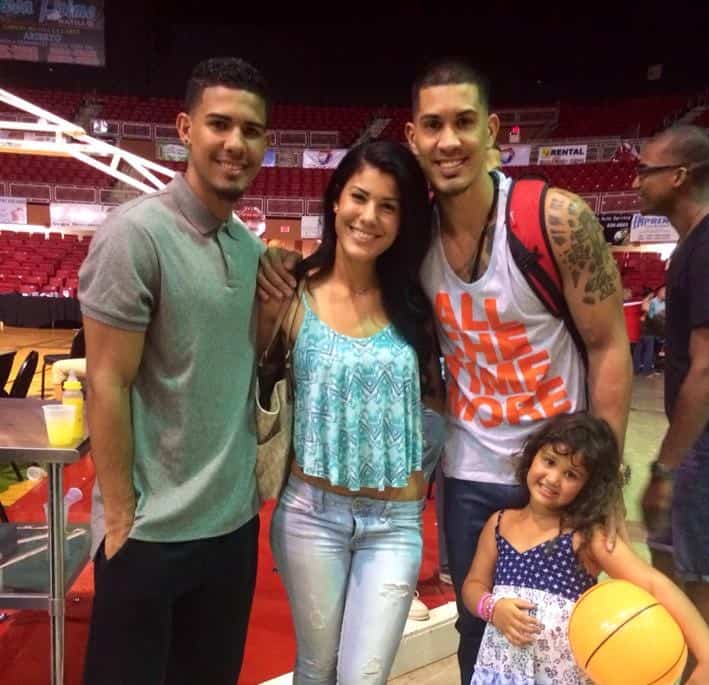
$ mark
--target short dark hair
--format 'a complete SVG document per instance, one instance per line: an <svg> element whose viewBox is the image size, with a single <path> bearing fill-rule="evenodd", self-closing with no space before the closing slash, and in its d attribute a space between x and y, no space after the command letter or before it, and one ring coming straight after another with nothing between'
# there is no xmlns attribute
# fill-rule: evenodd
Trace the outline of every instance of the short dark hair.
<svg viewBox="0 0 709 685"><path fill-rule="evenodd" d="M678 163L686 164L689 169L689 176L696 188L706 192L709 188L709 133L700 127L686 124L676 124L664 130L655 136L655 140L667 140L673 156Z"/></svg>
<svg viewBox="0 0 709 685"><path fill-rule="evenodd" d="M265 102L267 113L270 105L270 96L267 84L261 72L243 59L232 57L217 57L202 61L194 67L187 84L184 103L185 111L190 112L199 104L203 90L209 87L222 86L247 91L260 97Z"/></svg>
<svg viewBox="0 0 709 685"><path fill-rule="evenodd" d="M481 103L488 109L490 105L490 84L487 77L462 59L448 57L433 61L425 66L419 73L413 83L411 93L412 110L415 114L418 110L420 91L426 88L437 86L468 84L472 84L477 86Z"/></svg>
<svg viewBox="0 0 709 685"><path fill-rule="evenodd" d="M553 451L564 456L579 455L588 474L588 479L577 496L562 512L561 527L569 527L582 533L588 543L595 527L605 524L619 502L623 481L621 474L621 458L616 438L608 423L585 412L555 416L527 438L519 455L516 477L522 488L527 489L527 476L534 458L542 447L550 446Z"/></svg>

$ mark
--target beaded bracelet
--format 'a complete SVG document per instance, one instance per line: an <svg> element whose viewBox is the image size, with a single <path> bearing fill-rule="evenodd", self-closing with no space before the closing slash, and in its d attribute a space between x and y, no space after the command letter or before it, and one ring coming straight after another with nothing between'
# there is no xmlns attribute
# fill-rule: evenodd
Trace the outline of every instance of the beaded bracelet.
<svg viewBox="0 0 709 685"><path fill-rule="evenodd" d="M491 620L495 605L496 600L492 594L486 591L481 597L478 603L477 610L478 616L483 620L488 622Z"/></svg>
<svg viewBox="0 0 709 685"><path fill-rule="evenodd" d="M494 600L491 608L490 615L488 621L489 623L493 623L494 613L495 609L497 605L497 601L495 600Z"/></svg>
<svg viewBox="0 0 709 685"><path fill-rule="evenodd" d="M492 613L495 606L495 599L491 594L487 599L483 608L483 618L489 622L492 617Z"/></svg>
<svg viewBox="0 0 709 685"><path fill-rule="evenodd" d="M481 595L477 607L476 612L479 617L484 620L484 605L488 598L491 597L491 593L486 592Z"/></svg>

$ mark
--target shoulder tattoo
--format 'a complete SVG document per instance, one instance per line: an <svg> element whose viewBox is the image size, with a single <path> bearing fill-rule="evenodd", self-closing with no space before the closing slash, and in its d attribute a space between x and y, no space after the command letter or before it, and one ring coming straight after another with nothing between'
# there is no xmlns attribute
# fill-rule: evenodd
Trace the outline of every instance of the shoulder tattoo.
<svg viewBox="0 0 709 685"><path fill-rule="evenodd" d="M605 240L602 227L589 207L576 195L555 189L548 205L547 222L550 239L554 245L557 256L570 275L574 288L583 289L583 303L591 305L600 303L618 291L619 283L617 268Z"/></svg>

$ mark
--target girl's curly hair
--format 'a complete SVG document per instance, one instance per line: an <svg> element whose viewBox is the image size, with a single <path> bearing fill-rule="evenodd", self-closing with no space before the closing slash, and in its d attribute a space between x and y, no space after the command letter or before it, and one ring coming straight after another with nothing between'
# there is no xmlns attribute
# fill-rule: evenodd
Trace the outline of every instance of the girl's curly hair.
<svg viewBox="0 0 709 685"><path fill-rule="evenodd" d="M608 423L585 412L563 414L553 418L527 438L520 453L516 474L517 481L527 490L527 476L532 462L541 448L548 446L558 455L571 456L575 463L577 458L588 472L588 480L576 497L562 512L560 527L577 530L584 536L584 545L590 541L593 531L598 526L605 526L610 515L620 503L623 480L621 473L621 460L617 441Z"/></svg>

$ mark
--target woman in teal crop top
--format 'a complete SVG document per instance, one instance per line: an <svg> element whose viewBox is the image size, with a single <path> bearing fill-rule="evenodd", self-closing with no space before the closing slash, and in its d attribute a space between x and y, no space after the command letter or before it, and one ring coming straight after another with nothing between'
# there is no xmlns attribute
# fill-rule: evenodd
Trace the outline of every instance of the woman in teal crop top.
<svg viewBox="0 0 709 685"><path fill-rule="evenodd" d="M414 155L401 145L378 140L351 149L335 171L325 192L323 238L318 250L300 264L297 274L303 285L285 317L282 332L293 349L295 388L294 462L289 482L272 517L271 536L272 551L289 597L298 643L293 683L386 683L398 647L418 577L421 558L421 514L425 485L421 470L422 452L421 401L423 393L442 412L442 391L433 335L431 307L418 281L419 269L431 241L431 220L426 181ZM273 302L266 314L272 322L278 315L278 303Z"/></svg>

